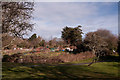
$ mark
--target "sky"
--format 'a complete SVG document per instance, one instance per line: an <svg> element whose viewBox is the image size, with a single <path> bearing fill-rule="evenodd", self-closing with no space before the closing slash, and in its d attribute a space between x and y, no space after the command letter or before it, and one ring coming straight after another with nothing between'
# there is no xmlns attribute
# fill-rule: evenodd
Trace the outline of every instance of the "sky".
<svg viewBox="0 0 120 80"><path fill-rule="evenodd" d="M30 34L25 37L27 37L31 36L34 32L35 33L40 36L47 40L49 40L53 38L53 37L57 37L59 38L61 37L61 33L62 29L66 26L71 27L78 27L76 26L80 25L82 26L83 34L84 32L83 37L84 37L86 33L98 30L99 29L105 29L110 30L113 34L117 35L118 33L118 3L116 2L35 2L34 10L33 14L33 18L32 18L31 22L34 23L34 30L31 32L28 33Z"/></svg>
<svg viewBox="0 0 120 80"><path fill-rule="evenodd" d="M23 1L27 2L25 1L30 2L31 1L31 2L35 1L33 2L118 2L119 0L2 0L0 1L7 2L23 2Z"/></svg>

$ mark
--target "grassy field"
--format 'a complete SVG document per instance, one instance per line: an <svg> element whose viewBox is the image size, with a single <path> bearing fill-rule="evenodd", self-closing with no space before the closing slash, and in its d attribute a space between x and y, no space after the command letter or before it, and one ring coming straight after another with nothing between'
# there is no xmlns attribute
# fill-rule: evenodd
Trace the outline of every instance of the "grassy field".
<svg viewBox="0 0 120 80"><path fill-rule="evenodd" d="M99 80L97 79L103 80L107 80L108 77L109 79L110 80L114 80L118 78L118 69L119 63L117 62L102 62L98 63L94 63L94 64L90 66L84 65L68 65L64 64L60 65L59 63L59 65L55 64L57 65L41 64L28 64L12 63L3 63L3 67L1 68L3 68L2 77L3 79L1 80L51 80L55 79L60 80L71 80L76 79L74 80L79 80L83 79L84 80L88 79L91 80L95 79L96 80L96 79Z"/></svg>

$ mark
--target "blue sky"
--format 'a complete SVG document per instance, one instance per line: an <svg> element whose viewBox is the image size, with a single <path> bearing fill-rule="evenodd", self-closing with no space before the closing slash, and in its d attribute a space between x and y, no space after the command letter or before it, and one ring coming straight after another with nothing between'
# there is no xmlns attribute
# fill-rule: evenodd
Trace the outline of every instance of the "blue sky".
<svg viewBox="0 0 120 80"><path fill-rule="evenodd" d="M98 29L105 29L110 30L113 34L117 35L118 33L118 7L117 2L36 2L34 7L35 9L34 14L33 12L33 17L32 22L35 23L33 32L30 32L28 36L30 36L34 33L37 33L35 34L39 35L45 39L51 39L51 37L61 37L61 32L63 27L64 28L66 26L71 27L75 27L81 24L84 35L88 32L95 31Z"/></svg>

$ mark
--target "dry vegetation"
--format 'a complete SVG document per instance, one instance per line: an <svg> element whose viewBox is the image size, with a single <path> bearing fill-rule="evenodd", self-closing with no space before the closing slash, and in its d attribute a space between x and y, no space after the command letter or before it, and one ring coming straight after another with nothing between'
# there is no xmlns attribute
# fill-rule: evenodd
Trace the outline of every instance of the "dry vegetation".
<svg viewBox="0 0 120 80"><path fill-rule="evenodd" d="M73 62L82 60L95 57L96 56L91 53L93 52L88 52L90 51L86 52L82 52L78 54L66 54L66 53L59 55L59 58L65 62Z"/></svg>
<svg viewBox="0 0 120 80"><path fill-rule="evenodd" d="M65 52L57 52L43 53L42 52L32 53L28 52L30 53L18 53L10 55L4 55L3 58L3 62L10 62L25 63L49 63L47 64L52 63L58 63L73 62L78 61L90 58L92 58L96 55L94 55L90 52L84 52L77 54L72 54Z"/></svg>

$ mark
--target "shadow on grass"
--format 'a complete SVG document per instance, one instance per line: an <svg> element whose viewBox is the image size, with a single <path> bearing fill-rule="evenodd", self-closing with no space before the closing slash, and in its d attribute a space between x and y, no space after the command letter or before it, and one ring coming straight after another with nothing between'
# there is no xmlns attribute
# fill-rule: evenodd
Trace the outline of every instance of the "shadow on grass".
<svg viewBox="0 0 120 80"><path fill-rule="evenodd" d="M70 66L66 65L62 66L57 65L53 66L55 65L47 65L33 66L29 67L31 66L27 66L28 64L27 65L25 64L12 63L10 64L6 63L5 66L3 63L3 70L4 72L5 70L7 75L13 75L8 73L6 72L8 71L10 71L14 74L15 74L16 77L18 76L19 77L19 74L18 73L20 73L20 74L23 73L23 75L26 74L30 76L21 76L21 78L14 78L14 77L7 78L6 75L5 77L4 75L2 80L108 80L109 79L108 78L107 79L103 77L110 77L109 80L115 80L118 78L114 79L116 78L112 78L112 77L115 77L111 75L103 72L98 72L93 70L89 70L92 68L90 67L89 67L82 65L68 65ZM107 57L102 57L101 56L100 61L109 62L119 62L119 56L105 56ZM23 68L19 70L19 67L17 66L24 66L28 68ZM36 73L38 72L42 73L45 75L40 75ZM12 69L14 68L16 67L16 69ZM26 70L21 70L24 69ZM116 64L115 66L117 66ZM29 69L30 68L32 69ZM35 76L32 76L33 75Z"/></svg>
<svg viewBox="0 0 120 80"><path fill-rule="evenodd" d="M28 70L23 70L18 68L18 69L17 68L15 69L11 68L9 71L13 70L12 71L12 73L16 74L16 76L14 77L18 77L17 76L19 77L19 74L17 74L22 72L21 71L22 70L23 75L25 74L29 74L29 76L23 76L24 77L19 78L9 77L11 78L6 78L6 75L5 77L4 75L2 80L106 80L106 78L102 78L100 79L99 75L103 76L107 75L105 76L112 77L108 80L115 80L115 77L114 79L110 79L113 77L108 74L99 72L97 72L89 70L89 67L83 66L74 66L76 65L66 66L67 65L63 66L55 66L41 65L42 66L35 67L31 67L30 71L29 69L26 68L30 68L28 67L22 69L27 69ZM38 72L42 73L45 75L40 75L36 74ZM98 78L94 78L97 76L98 76ZM17 72L15 71L18 70L20 70ZM7 75L11 75L13 74L9 74Z"/></svg>
<svg viewBox="0 0 120 80"><path fill-rule="evenodd" d="M57 79L53 78L48 78L50 79L46 78L41 78L43 79L37 78L13 78L11 79L1 79L4 80L119 80L116 78L97 78L99 79L95 78L79 78L73 79L61 78L58 79L57 77Z"/></svg>
<svg viewBox="0 0 120 80"><path fill-rule="evenodd" d="M119 56L113 56L110 55L106 56L100 57L99 61L108 62L120 62Z"/></svg>

